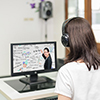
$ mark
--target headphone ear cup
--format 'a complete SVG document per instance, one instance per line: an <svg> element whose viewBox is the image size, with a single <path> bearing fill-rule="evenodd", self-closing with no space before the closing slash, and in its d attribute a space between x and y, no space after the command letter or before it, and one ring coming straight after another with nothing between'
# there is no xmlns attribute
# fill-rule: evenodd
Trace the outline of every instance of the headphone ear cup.
<svg viewBox="0 0 100 100"><path fill-rule="evenodd" d="M64 33L61 38L61 41L64 47L69 47L69 37L68 33Z"/></svg>

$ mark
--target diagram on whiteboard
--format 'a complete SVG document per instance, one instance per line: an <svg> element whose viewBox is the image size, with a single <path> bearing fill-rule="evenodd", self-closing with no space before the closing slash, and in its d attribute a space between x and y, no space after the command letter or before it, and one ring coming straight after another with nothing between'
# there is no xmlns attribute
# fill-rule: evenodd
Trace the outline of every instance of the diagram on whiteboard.
<svg viewBox="0 0 100 100"><path fill-rule="evenodd" d="M52 65L51 67L52 69L55 68L55 61L54 52L55 54L54 49L55 49L53 44L43 44L45 45L41 44L35 44L37 45L31 44L27 44L29 45L14 45L13 48L13 69L14 73L29 71L38 70L44 70L44 66L45 60L42 55L41 50L44 51L44 48L48 48L52 59Z"/></svg>

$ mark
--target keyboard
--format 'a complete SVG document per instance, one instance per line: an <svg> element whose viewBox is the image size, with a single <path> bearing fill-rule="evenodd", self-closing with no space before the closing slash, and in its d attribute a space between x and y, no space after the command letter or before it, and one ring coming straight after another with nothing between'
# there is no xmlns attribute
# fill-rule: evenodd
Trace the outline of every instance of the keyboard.
<svg viewBox="0 0 100 100"><path fill-rule="evenodd" d="M52 96L48 97L37 99L35 100L58 100L58 96Z"/></svg>

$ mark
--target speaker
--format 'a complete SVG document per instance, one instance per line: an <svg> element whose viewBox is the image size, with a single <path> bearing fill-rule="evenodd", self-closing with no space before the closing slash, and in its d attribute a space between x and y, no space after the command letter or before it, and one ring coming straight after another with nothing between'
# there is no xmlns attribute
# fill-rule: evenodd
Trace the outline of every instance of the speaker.
<svg viewBox="0 0 100 100"><path fill-rule="evenodd" d="M44 1L40 3L39 6L39 17L45 20L49 19L50 18L51 18L53 13L52 12L53 8L52 7L52 2L48 1Z"/></svg>
<svg viewBox="0 0 100 100"><path fill-rule="evenodd" d="M66 25L71 21L74 19L80 18L82 17L75 17L68 19L63 22L62 27L62 32L61 41L64 47L70 47L69 39L69 35L65 30Z"/></svg>

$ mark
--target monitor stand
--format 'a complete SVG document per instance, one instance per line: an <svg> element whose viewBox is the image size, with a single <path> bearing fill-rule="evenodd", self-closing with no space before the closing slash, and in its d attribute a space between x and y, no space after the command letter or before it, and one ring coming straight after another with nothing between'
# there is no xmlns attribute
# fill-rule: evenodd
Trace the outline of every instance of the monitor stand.
<svg viewBox="0 0 100 100"><path fill-rule="evenodd" d="M49 78L44 76L38 77L38 74L33 74L31 75L29 76L31 77L27 77L19 79L19 81L28 85L35 85L48 82L52 82L53 80Z"/></svg>

